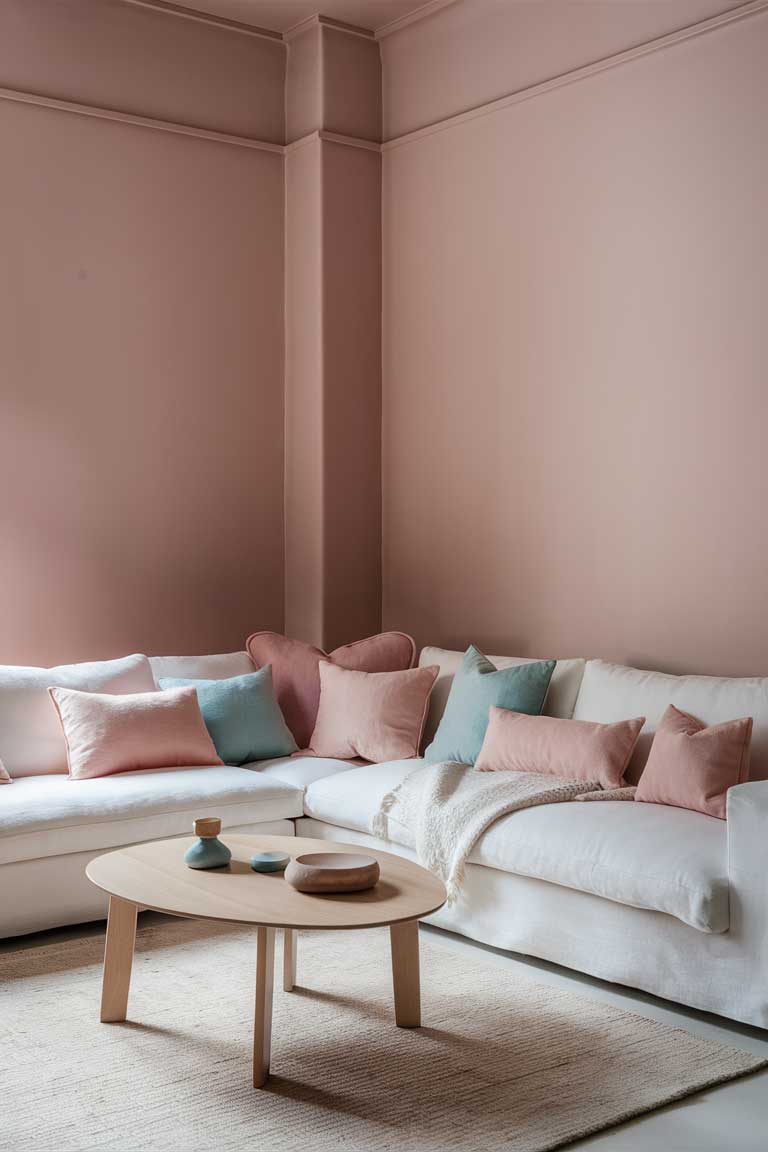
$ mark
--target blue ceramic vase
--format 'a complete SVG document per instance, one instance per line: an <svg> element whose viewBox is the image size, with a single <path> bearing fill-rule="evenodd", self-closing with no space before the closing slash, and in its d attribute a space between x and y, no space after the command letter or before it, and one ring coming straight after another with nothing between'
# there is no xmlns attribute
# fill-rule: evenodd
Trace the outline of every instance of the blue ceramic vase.
<svg viewBox="0 0 768 1152"><path fill-rule="evenodd" d="M221 820L217 818L202 818L194 821L194 832L199 838L186 852L184 858L186 864L192 869L210 869L226 867L230 862L232 853L229 848L218 839L218 835L221 830Z"/></svg>

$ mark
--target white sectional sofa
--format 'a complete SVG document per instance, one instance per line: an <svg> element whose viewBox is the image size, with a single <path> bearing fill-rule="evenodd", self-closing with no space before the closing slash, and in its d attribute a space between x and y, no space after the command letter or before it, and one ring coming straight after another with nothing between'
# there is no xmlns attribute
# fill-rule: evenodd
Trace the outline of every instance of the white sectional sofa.
<svg viewBox="0 0 768 1152"><path fill-rule="evenodd" d="M269 774L264 765L254 766L265 770L256 772L240 767L214 767L132 772L90 780L70 781L63 774L25 775L0 788L0 936L11 936L105 917L107 898L86 879L84 869L91 859L109 849L143 841L191 834L194 818L208 814L221 815L225 830L294 836L294 820L303 814L303 788ZM246 652L225 655L150 659L153 675L219 679L254 671ZM2 682L9 683L8 668ZM8 725L7 710L1 710Z"/></svg>
<svg viewBox="0 0 768 1152"><path fill-rule="evenodd" d="M753 781L730 790L727 823L698 813L657 805L621 802L555 804L517 812L498 820L475 845L460 902L430 917L432 923L494 946L537 957L765 1028L768 1020L768 680L662 676L594 661L564 660L557 663L545 706L547 714L606 722L644 714L648 721L630 771L638 776L656 724L670 701L710 723L753 715ZM84 867L93 856L117 846L155 838L189 834L195 816L221 815L224 831L285 833L376 846L414 858L409 831L390 819L386 841L372 837L370 830L384 793L423 763L417 759L374 765L299 756L233 768L217 767L129 773L74 783L61 776L28 776L0 789L0 935L8 936L105 916L105 897L84 878ZM154 676L227 677L251 670L245 652L218 657L152 658ZM441 665L428 720L428 736L436 727L461 654L427 647L419 663ZM500 666L523 662L513 658L490 657Z"/></svg>

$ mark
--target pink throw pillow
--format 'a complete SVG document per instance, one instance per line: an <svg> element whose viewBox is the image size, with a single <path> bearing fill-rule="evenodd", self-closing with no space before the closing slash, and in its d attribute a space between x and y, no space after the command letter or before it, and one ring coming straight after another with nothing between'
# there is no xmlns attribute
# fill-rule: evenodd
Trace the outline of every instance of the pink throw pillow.
<svg viewBox="0 0 768 1152"><path fill-rule="evenodd" d="M413 638L399 632L388 632L340 647L328 653L302 641L294 640L273 632L259 632L250 636L245 645L256 668L271 664L275 694L286 722L300 750L307 748L317 718L320 695L319 663L326 661L345 669L376 673L410 669L415 661L416 647Z"/></svg>
<svg viewBox="0 0 768 1152"><path fill-rule="evenodd" d="M748 717L710 726L669 704L658 727L635 794L635 801L665 804L697 811L721 819L726 819L726 797L728 789L747 780L749 771L749 757L753 720Z"/></svg>
<svg viewBox="0 0 768 1152"><path fill-rule="evenodd" d="M116 695L50 687L49 692L58 712L66 743L70 779L88 779L131 770L222 764L209 735L201 714L195 687L188 686L166 691Z"/></svg>
<svg viewBox="0 0 768 1152"><path fill-rule="evenodd" d="M497 771L506 770L549 774L573 780L597 780L606 790L621 787L625 770L645 721L644 717L607 724L540 716L532 716L497 707L491 707L488 729L475 767L482 771Z"/></svg>
<svg viewBox="0 0 768 1152"><path fill-rule="evenodd" d="M329 662L319 664L321 688L317 720L310 742L310 749L315 755L343 759L359 757L375 762L413 758L418 755L430 694L439 670L437 665L394 672L363 672L344 669Z"/></svg>
<svg viewBox="0 0 768 1152"><path fill-rule="evenodd" d="M12 783L12 779L6 769L1 760L0 762L0 784Z"/></svg>

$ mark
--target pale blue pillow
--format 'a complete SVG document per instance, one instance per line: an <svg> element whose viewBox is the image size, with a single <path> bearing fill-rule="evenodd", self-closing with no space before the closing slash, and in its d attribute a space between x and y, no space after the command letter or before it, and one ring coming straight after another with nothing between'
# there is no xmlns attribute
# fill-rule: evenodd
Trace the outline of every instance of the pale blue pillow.
<svg viewBox="0 0 768 1152"><path fill-rule="evenodd" d="M452 761L473 765L479 754L488 725L490 706L496 706L531 715L540 715L556 660L538 661L498 670L475 646L470 646L453 681L444 712L432 743L426 748L425 757L429 763Z"/></svg>
<svg viewBox="0 0 768 1152"><path fill-rule="evenodd" d="M159 686L164 689L190 685L195 687L201 712L211 738L221 759L228 765L238 766L252 761L287 756L297 751L297 745L285 722L274 693L271 665L266 665L255 672L221 680L174 678L159 678Z"/></svg>

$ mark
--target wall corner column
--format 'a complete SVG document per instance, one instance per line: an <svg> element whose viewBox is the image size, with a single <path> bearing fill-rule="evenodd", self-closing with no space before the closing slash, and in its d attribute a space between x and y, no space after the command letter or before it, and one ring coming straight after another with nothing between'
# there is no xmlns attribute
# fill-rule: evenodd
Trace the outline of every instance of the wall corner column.
<svg viewBox="0 0 768 1152"><path fill-rule="evenodd" d="M378 145L381 131L381 91L378 46L371 36L333 26L321 17L306 23L289 42L286 104L289 142L295 132L303 133L287 147L285 161L286 233L285 466L285 631L327 649L378 631L381 620L381 159Z"/></svg>

